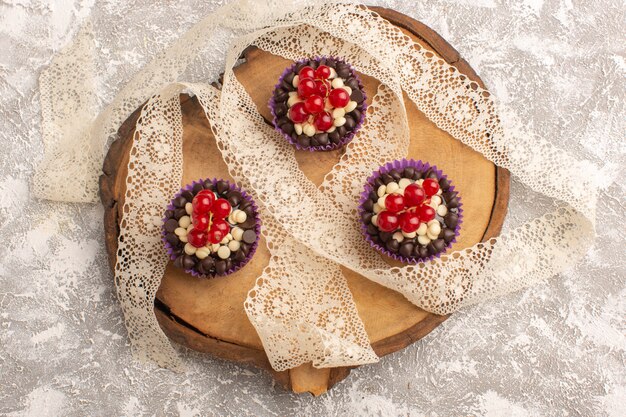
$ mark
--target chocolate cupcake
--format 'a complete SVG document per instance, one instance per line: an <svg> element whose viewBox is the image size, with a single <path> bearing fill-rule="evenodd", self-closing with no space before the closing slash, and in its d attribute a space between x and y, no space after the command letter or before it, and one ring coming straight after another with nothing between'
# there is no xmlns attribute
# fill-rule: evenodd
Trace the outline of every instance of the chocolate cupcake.
<svg viewBox="0 0 626 417"><path fill-rule="evenodd" d="M395 259L405 263L418 263L440 256L456 241L462 220L461 200L450 181L437 167L419 161L402 159L388 163L373 173L366 183L360 200L359 211L362 221L362 228L367 240L378 250Z"/></svg>
<svg viewBox="0 0 626 417"><path fill-rule="evenodd" d="M287 140L298 148L314 151L336 149L348 143L362 125L367 105L365 91L354 69L343 60L332 57L318 57L298 61L284 71L275 87L274 92L269 104L273 117L274 126Z"/></svg>
<svg viewBox="0 0 626 417"><path fill-rule="evenodd" d="M227 275L240 269L251 259L258 245L261 225L257 207L252 199L239 187L224 180L209 179L196 181L180 190L171 201L165 213L162 226L163 240L169 255L175 266L194 276L208 278L220 275Z"/></svg>

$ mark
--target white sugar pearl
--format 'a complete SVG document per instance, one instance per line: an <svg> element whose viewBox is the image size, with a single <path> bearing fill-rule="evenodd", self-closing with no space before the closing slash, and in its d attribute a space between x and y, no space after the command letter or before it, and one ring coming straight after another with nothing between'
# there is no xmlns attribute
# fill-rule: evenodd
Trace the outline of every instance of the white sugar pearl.
<svg viewBox="0 0 626 417"><path fill-rule="evenodd" d="M234 239L231 233L229 233L226 235L226 239L227 238L229 242L233 240Z"/></svg>
<svg viewBox="0 0 626 417"><path fill-rule="evenodd" d="M373 210L376 215L377 214L383 210L383 208L376 203L375 205L374 203Z"/></svg>
<svg viewBox="0 0 626 417"><path fill-rule="evenodd" d="M224 236L224 237L220 243L222 245L226 245L229 241L227 237L228 236Z"/></svg>
<svg viewBox="0 0 626 417"><path fill-rule="evenodd" d="M335 131L336 129L337 128L333 125L334 126L330 126L332 127L325 132L327 133L331 133Z"/></svg>
<svg viewBox="0 0 626 417"><path fill-rule="evenodd" d="M292 81L292 85L297 88L299 84L299 75L295 75Z"/></svg>
<svg viewBox="0 0 626 417"><path fill-rule="evenodd" d="M218 251L221 246L219 245L221 244L212 244L211 247L211 251L215 253L216 252Z"/></svg>
<svg viewBox="0 0 626 417"><path fill-rule="evenodd" d="M430 232L431 231L427 232L426 236L430 239L432 240L436 240L438 237L438 235L430 233Z"/></svg>
<svg viewBox="0 0 626 417"><path fill-rule="evenodd" d="M338 77L334 79L333 80L331 83L332 88L340 88L344 86L344 84L343 79L342 79Z"/></svg>
<svg viewBox="0 0 626 417"><path fill-rule="evenodd" d="M333 106L327 98L325 101L325 110L328 111L332 110L333 108Z"/></svg>
<svg viewBox="0 0 626 417"><path fill-rule="evenodd" d="M299 123L295 124L294 125L294 129L296 133L296 134L301 135L303 131L303 125Z"/></svg>
<svg viewBox="0 0 626 417"><path fill-rule="evenodd" d="M436 211L439 216L443 217L447 214L448 210L446 206L444 205L440 205L437 209Z"/></svg>
<svg viewBox="0 0 626 417"><path fill-rule="evenodd" d="M441 194L442 196L442 192L441 188L437 191L436 195L440 196Z"/></svg>
<svg viewBox="0 0 626 417"><path fill-rule="evenodd" d="M431 239L425 235L419 235L417 239L420 244L425 246L426 245L431 242Z"/></svg>
<svg viewBox="0 0 626 417"><path fill-rule="evenodd" d="M189 224L189 225L186 230L187 230L188 234L193 228L193 224Z"/></svg>
<svg viewBox="0 0 626 417"><path fill-rule="evenodd" d="M232 210L227 219L228 223L232 225L236 224L236 220L235 220L233 215L234 213Z"/></svg>
<svg viewBox="0 0 626 417"><path fill-rule="evenodd" d="M209 256L210 252L210 249L206 247L201 247L196 250L195 255L200 259L204 259Z"/></svg>
<svg viewBox="0 0 626 417"><path fill-rule="evenodd" d="M219 257L222 259L226 259L230 256L231 252L231 250L226 246L222 246L218 249L217 253L218 257Z"/></svg>
<svg viewBox="0 0 626 417"><path fill-rule="evenodd" d="M316 130L314 126L312 124L306 123L303 127L303 132L306 136L311 137L314 135L315 135Z"/></svg>
<svg viewBox="0 0 626 417"><path fill-rule="evenodd" d="M375 226L378 226L377 219L378 219L378 215L374 215L371 219L371 223Z"/></svg>
<svg viewBox="0 0 626 417"><path fill-rule="evenodd" d="M358 105L356 101L350 101L344 108L345 112L348 113L354 110L357 106Z"/></svg>
<svg viewBox="0 0 626 417"><path fill-rule="evenodd" d="M405 189L407 186L411 184L411 180L407 178L402 178L398 183L398 184L401 189Z"/></svg>
<svg viewBox="0 0 626 417"><path fill-rule="evenodd" d="M385 185L382 185L378 188L377 193L378 197L382 197L384 196L386 191L386 187Z"/></svg>
<svg viewBox="0 0 626 417"><path fill-rule="evenodd" d="M189 241L188 240L187 235L183 235L185 236L179 236L179 239L180 241L185 243Z"/></svg>
<svg viewBox="0 0 626 417"><path fill-rule="evenodd" d="M191 218L188 216L184 216L179 219L179 226L182 228L188 228L191 223Z"/></svg>
<svg viewBox="0 0 626 417"><path fill-rule="evenodd" d="M395 232L392 236L392 238L398 241L398 242L402 242L404 239L404 234L403 236L402 232Z"/></svg>
<svg viewBox="0 0 626 417"><path fill-rule="evenodd" d="M441 231L441 226L439 222L433 224L428 226L428 232L436 236L438 236Z"/></svg>
<svg viewBox="0 0 626 417"><path fill-rule="evenodd" d="M331 67L330 68L330 74L328 78L331 79L333 79L337 77L337 74L335 69Z"/></svg>
<svg viewBox="0 0 626 417"><path fill-rule="evenodd" d="M345 86L344 84L343 89L347 91L348 95L351 95L352 91L352 90L349 86Z"/></svg>
<svg viewBox="0 0 626 417"><path fill-rule="evenodd" d="M423 184L424 180L425 179L420 179L416 181L417 184L421 186Z"/></svg>
<svg viewBox="0 0 626 417"><path fill-rule="evenodd" d="M241 244L239 241L235 240L231 240L228 244L228 248L232 251L230 252L235 252L239 249Z"/></svg>
<svg viewBox="0 0 626 417"><path fill-rule="evenodd" d="M428 228L428 227L425 223L421 223L416 232L417 232L417 234L421 236L426 235Z"/></svg>
<svg viewBox="0 0 626 417"><path fill-rule="evenodd" d="M335 119L334 118L333 124L335 127L339 127L344 125L346 122L346 121L345 117L340 117Z"/></svg>
<svg viewBox="0 0 626 417"><path fill-rule="evenodd" d="M431 197L431 202L438 206L442 203L441 197L434 195L436 196Z"/></svg>
<svg viewBox="0 0 626 417"><path fill-rule="evenodd" d="M384 196L379 198L376 204L378 204L381 209L385 209L386 207L385 201L386 199L386 195Z"/></svg>
<svg viewBox="0 0 626 417"><path fill-rule="evenodd" d="M194 255L196 252L197 248L190 244L191 243L186 243L184 247L184 250L187 255Z"/></svg>
<svg viewBox="0 0 626 417"><path fill-rule="evenodd" d="M390 183L386 185L386 192L387 194L391 194L397 192L400 188L400 186L395 182L390 182Z"/></svg>
<svg viewBox="0 0 626 417"><path fill-rule="evenodd" d="M178 236L185 236L187 235L187 231L186 228L179 227L175 229L174 233Z"/></svg>
<svg viewBox="0 0 626 417"><path fill-rule="evenodd" d="M231 231L231 233L234 239L241 242L244 231L242 229L238 227L234 227Z"/></svg>
<svg viewBox="0 0 626 417"><path fill-rule="evenodd" d="M345 110L342 108L337 108L332 111L332 116L335 120L337 118L344 117L345 115Z"/></svg>
<svg viewBox="0 0 626 417"><path fill-rule="evenodd" d="M415 238L417 236L417 232L416 231L408 233L407 233L403 231L402 233L404 237L409 238Z"/></svg>
<svg viewBox="0 0 626 417"><path fill-rule="evenodd" d="M193 211L193 207L192 203L187 202L185 206L186 213L189 215L191 215Z"/></svg>
<svg viewBox="0 0 626 417"><path fill-rule="evenodd" d="M247 219L247 215L244 211L238 210L237 209L235 216L234 214L234 219L235 219L237 223L244 223Z"/></svg>

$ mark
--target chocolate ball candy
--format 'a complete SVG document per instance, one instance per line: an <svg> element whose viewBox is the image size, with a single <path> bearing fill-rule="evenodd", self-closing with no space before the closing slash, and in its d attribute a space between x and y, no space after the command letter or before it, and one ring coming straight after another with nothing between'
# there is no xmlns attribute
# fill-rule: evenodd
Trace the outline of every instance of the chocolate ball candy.
<svg viewBox="0 0 626 417"><path fill-rule="evenodd" d="M174 213L174 217L177 221L178 220L184 216L188 215L183 205L183 208L179 208L175 209Z"/></svg>
<svg viewBox="0 0 626 417"><path fill-rule="evenodd" d="M173 247L179 244L180 243L180 239L179 238L176 234L172 233L168 233L165 238L168 243Z"/></svg>
<svg viewBox="0 0 626 417"><path fill-rule="evenodd" d="M444 228L442 231L442 236L446 243L448 243L454 239L455 235L454 231L448 228Z"/></svg>
<svg viewBox="0 0 626 417"><path fill-rule="evenodd" d="M367 225L366 232L370 235L378 235L379 229L371 223Z"/></svg>
<svg viewBox="0 0 626 417"><path fill-rule="evenodd" d="M244 251L240 249L236 251L234 256L233 259L236 262L240 262L244 260L247 254Z"/></svg>
<svg viewBox="0 0 626 417"><path fill-rule="evenodd" d="M317 135L316 136L317 142L322 146L328 145L330 141L329 139L329 135L326 133L322 133Z"/></svg>
<svg viewBox="0 0 626 417"><path fill-rule="evenodd" d="M185 254L185 255L182 256L182 265L185 270L189 270L193 268L195 266L195 262L194 257Z"/></svg>
<svg viewBox="0 0 626 417"><path fill-rule="evenodd" d="M184 208L187 202L187 201L184 197L180 196L178 197L176 197L172 202L175 208Z"/></svg>
<svg viewBox="0 0 626 417"><path fill-rule="evenodd" d="M387 243L392 238L393 234L394 233L380 231L379 235L380 237L383 242Z"/></svg>
<svg viewBox="0 0 626 417"><path fill-rule="evenodd" d="M225 194L230 189L229 184L225 181L221 180L217 182L216 187L218 193L221 194Z"/></svg>
<svg viewBox="0 0 626 417"><path fill-rule="evenodd" d="M393 178L393 180L397 182L398 181L402 178L402 175L395 169L391 169L388 174Z"/></svg>
<svg viewBox="0 0 626 417"><path fill-rule="evenodd" d="M350 116L345 116L345 119L346 121L344 125L349 131L353 130L356 125L356 123L354 119Z"/></svg>
<svg viewBox="0 0 626 417"><path fill-rule="evenodd" d="M329 134L329 138L332 143L336 144L340 142L341 138L341 136L337 130L335 130Z"/></svg>
<svg viewBox="0 0 626 417"><path fill-rule="evenodd" d="M216 272L218 275L222 275L226 272L227 268L226 262L224 260L220 260L216 262L215 263L215 268Z"/></svg>
<svg viewBox="0 0 626 417"><path fill-rule="evenodd" d="M233 190L227 193L227 199L232 206L234 207L240 204L240 203L242 199L242 195L239 191L235 190Z"/></svg>
<svg viewBox="0 0 626 417"><path fill-rule="evenodd" d="M301 135L299 136L297 141L300 146L305 147L309 147L310 145L310 138L305 135Z"/></svg>
<svg viewBox="0 0 626 417"><path fill-rule="evenodd" d="M193 200L194 196L194 195L191 191L187 190L186 190L181 193L181 196L187 200L187 202L191 202Z"/></svg>
<svg viewBox="0 0 626 417"><path fill-rule="evenodd" d="M214 185L212 181L210 180L205 180L203 184L203 187L204 189L213 191L214 189Z"/></svg>
<svg viewBox="0 0 626 417"><path fill-rule="evenodd" d="M369 211L373 211L373 204L374 204L372 200L371 199L367 199L363 204L363 206L364 210Z"/></svg>
<svg viewBox="0 0 626 417"><path fill-rule="evenodd" d="M387 249L395 253L396 252L398 252L400 245L398 241L394 239L390 239L386 244Z"/></svg>
<svg viewBox="0 0 626 417"><path fill-rule="evenodd" d="M174 219L170 219L165 222L164 227L165 231L169 233L174 232L175 229L178 228L178 221Z"/></svg>
<svg viewBox="0 0 626 417"><path fill-rule="evenodd" d="M403 177L406 178L412 178L415 172L415 168L411 167L405 167L403 171Z"/></svg>
<svg viewBox="0 0 626 417"><path fill-rule="evenodd" d="M389 174L385 173L386 174L382 174L380 177L385 185L386 185L394 181L394 180Z"/></svg>
<svg viewBox="0 0 626 417"><path fill-rule="evenodd" d="M458 223L458 215L455 213L450 212L444 216L445 225L449 228L451 229L455 229Z"/></svg>
<svg viewBox="0 0 626 417"><path fill-rule="evenodd" d="M296 74L292 71L285 75L284 80L288 82L290 84L292 84L294 78Z"/></svg>
<svg viewBox="0 0 626 417"><path fill-rule="evenodd" d="M293 123L289 122L285 122L285 123L279 125L281 130L283 130L286 134L290 135L294 133L295 133L294 127Z"/></svg>
<svg viewBox="0 0 626 417"><path fill-rule="evenodd" d="M403 256L404 257L411 257L414 249L414 244L410 242L403 242L400 247L399 252L399 254Z"/></svg>
<svg viewBox="0 0 626 417"><path fill-rule="evenodd" d="M365 99L363 92L359 89L353 89L353 90L350 97L351 100L356 102L358 103L362 103Z"/></svg>
<svg viewBox="0 0 626 417"><path fill-rule="evenodd" d="M194 184L192 188L194 195L203 190L204 188L203 184L202 184L196 183L198 184Z"/></svg>
<svg viewBox="0 0 626 417"><path fill-rule="evenodd" d="M287 101L288 97L288 93L285 89L281 88L277 88L279 89L276 89L274 94L275 102L283 102Z"/></svg>
<svg viewBox="0 0 626 417"><path fill-rule="evenodd" d="M447 202L447 207L450 208L458 208L459 204L459 201L456 197Z"/></svg>
<svg viewBox="0 0 626 417"><path fill-rule="evenodd" d="M183 263L182 265L183 258L180 256L174 260L174 266L178 268L183 268Z"/></svg>
<svg viewBox="0 0 626 417"><path fill-rule="evenodd" d="M364 212L361 217L363 222L366 224L370 224L373 216L373 213L371 212Z"/></svg>
<svg viewBox="0 0 626 417"><path fill-rule="evenodd" d="M432 242L432 243L438 253L442 252L445 248L445 243L443 239L437 239Z"/></svg>

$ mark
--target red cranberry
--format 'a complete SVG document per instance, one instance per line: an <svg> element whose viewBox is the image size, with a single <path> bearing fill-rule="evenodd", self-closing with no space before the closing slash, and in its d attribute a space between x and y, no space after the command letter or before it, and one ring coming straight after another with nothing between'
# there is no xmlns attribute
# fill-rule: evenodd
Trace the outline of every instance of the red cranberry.
<svg viewBox="0 0 626 417"><path fill-rule="evenodd" d="M223 240L226 235L223 231L212 227L209 231L207 241L212 244L217 244L219 243Z"/></svg>
<svg viewBox="0 0 626 417"><path fill-rule="evenodd" d="M304 105L307 112L311 114L316 114L322 112L324 109L324 99L318 95L312 95L305 100Z"/></svg>
<svg viewBox="0 0 626 417"><path fill-rule="evenodd" d="M188 241L193 247L199 248L205 246L207 242L207 233L199 229L194 228L187 234Z"/></svg>
<svg viewBox="0 0 626 417"><path fill-rule="evenodd" d="M350 101L350 97L345 89L341 88L336 88L331 91L329 95L329 100L331 104L336 108L342 108L346 106Z"/></svg>
<svg viewBox="0 0 626 417"><path fill-rule="evenodd" d="M319 130L324 132L331 128L333 125L333 119L329 112L321 112L315 116L314 122L314 126Z"/></svg>
<svg viewBox="0 0 626 417"><path fill-rule="evenodd" d="M215 219L212 224L211 229L216 229L222 231L226 236L230 231L230 227L228 223L225 220L221 219Z"/></svg>
<svg viewBox="0 0 626 417"><path fill-rule="evenodd" d="M290 107L289 112L289 116L291 120L295 123L302 123L308 119L309 115L307 111L303 102L299 102Z"/></svg>
<svg viewBox="0 0 626 417"><path fill-rule="evenodd" d="M311 79L315 78L315 71L312 67L308 66L304 66L300 71L298 75L299 75L299 79L301 80L305 78L311 78Z"/></svg>
<svg viewBox="0 0 626 417"><path fill-rule="evenodd" d="M306 98L314 94L318 94L318 89L315 81L311 78L307 78L299 80L298 91L298 95L302 98Z"/></svg>
<svg viewBox="0 0 626 417"><path fill-rule="evenodd" d="M400 194L394 193L389 195L385 199L385 207L390 211L396 213L405 208L405 204L404 197Z"/></svg>
<svg viewBox="0 0 626 417"><path fill-rule="evenodd" d="M325 65L320 65L315 71L315 78L326 79L330 78L331 72L331 71L329 67Z"/></svg>
<svg viewBox="0 0 626 417"><path fill-rule="evenodd" d="M421 205L425 199L425 194L424 189L417 184L414 183L409 185L405 188L404 195L405 203L407 207L412 207Z"/></svg>
<svg viewBox="0 0 626 417"><path fill-rule="evenodd" d="M378 215L377 225L380 230L386 232L390 232L394 231L398 228L399 222L399 218L397 214L389 211L381 211Z"/></svg>
<svg viewBox="0 0 626 417"><path fill-rule="evenodd" d="M198 229L204 231L208 230L209 224L209 215L204 213L197 213L199 214L194 214L192 217L192 221L194 228L194 229Z"/></svg>
<svg viewBox="0 0 626 417"><path fill-rule="evenodd" d="M221 198L216 200L213 206L212 211L216 219L223 219L227 217L231 212L231 208L230 203L225 199Z"/></svg>
<svg viewBox="0 0 626 417"><path fill-rule="evenodd" d="M419 208L419 219L423 222L428 222L434 219L435 217L435 211L432 207L425 205L424 205Z"/></svg>
<svg viewBox="0 0 626 417"><path fill-rule="evenodd" d="M419 227L420 223L420 219L418 213L411 211L403 213L400 217L400 226L402 230L407 233L411 233L416 231Z"/></svg>
<svg viewBox="0 0 626 417"><path fill-rule="evenodd" d="M438 182L434 179L428 178L429 179L425 179L422 185L427 196L431 196L436 195L439 190L439 186Z"/></svg>
<svg viewBox="0 0 626 417"><path fill-rule="evenodd" d="M213 193L209 194L200 194L200 193L194 197L192 201L193 213L198 214L203 214L207 213L211 208L213 204L215 199L215 195Z"/></svg>
<svg viewBox="0 0 626 417"><path fill-rule="evenodd" d="M331 88L331 87L330 83L326 80L316 80L315 83L316 83L317 93L318 94L323 97L327 97Z"/></svg>

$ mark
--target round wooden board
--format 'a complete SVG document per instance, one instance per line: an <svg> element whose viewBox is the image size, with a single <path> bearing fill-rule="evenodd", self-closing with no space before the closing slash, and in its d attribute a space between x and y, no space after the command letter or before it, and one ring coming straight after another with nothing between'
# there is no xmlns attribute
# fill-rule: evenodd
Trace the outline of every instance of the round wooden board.
<svg viewBox="0 0 626 417"><path fill-rule="evenodd" d="M282 373L272 370L258 335L245 314L243 303L254 282L268 263L270 254L262 241L251 262L242 270L228 277L209 280L198 279L186 274L169 264L157 294L155 313L164 332L174 341L189 348L234 361L251 364L266 369L287 389L319 395L349 374L350 368L315 369L309 363ZM509 172L493 164L434 125L405 97L411 132L410 157L427 161L444 170L453 181L463 197L465 219L459 240L452 249L461 249L497 235L501 229L507 209L509 193ZM400 350L427 334L447 318L423 311L409 302L401 295L344 268L345 275L374 350L381 356ZM119 129L117 140L113 142L105 159L100 184L101 199L105 209L105 235L110 264L114 268L118 237L125 191L125 182L132 139L140 108ZM183 119L183 178L181 186L199 178L218 177L231 179L217 147L204 112L195 98L181 95ZM269 121L271 117L267 106L275 81L290 61L250 47L244 54L245 61L235 69L235 74L257 104L259 112ZM452 64L482 86L482 81L471 68L445 40L428 27L402 14L388 9L372 8L422 45ZM318 186L345 150L330 152L296 152L296 157L304 173ZM374 79L362 75L368 98L374 97L378 82Z"/></svg>

